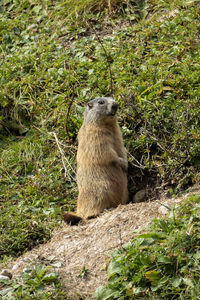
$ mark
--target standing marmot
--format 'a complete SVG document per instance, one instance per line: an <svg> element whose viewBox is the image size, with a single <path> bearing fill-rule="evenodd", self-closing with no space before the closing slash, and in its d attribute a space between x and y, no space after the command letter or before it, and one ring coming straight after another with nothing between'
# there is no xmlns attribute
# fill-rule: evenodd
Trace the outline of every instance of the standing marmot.
<svg viewBox="0 0 200 300"><path fill-rule="evenodd" d="M128 201L127 178L126 172L127 170L127 155L123 143L122 135L117 120L116 114L118 106L116 102L110 97L104 97L100 98L97 98L89 102L85 111L83 124L78 133L77 171L77 180L79 192L77 204L77 214L65 213L63 217L66 223L77 224L83 217L85 219L96 216L105 209L115 207L120 204L124 204Z"/></svg>

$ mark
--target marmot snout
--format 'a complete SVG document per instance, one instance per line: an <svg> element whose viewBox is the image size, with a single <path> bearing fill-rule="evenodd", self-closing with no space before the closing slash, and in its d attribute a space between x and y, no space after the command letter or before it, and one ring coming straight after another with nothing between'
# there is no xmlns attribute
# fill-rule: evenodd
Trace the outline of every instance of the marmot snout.
<svg viewBox="0 0 200 300"><path fill-rule="evenodd" d="M118 105L117 102L113 101L111 104L110 111L108 114L111 114L109 115L114 116L116 113L118 109Z"/></svg>

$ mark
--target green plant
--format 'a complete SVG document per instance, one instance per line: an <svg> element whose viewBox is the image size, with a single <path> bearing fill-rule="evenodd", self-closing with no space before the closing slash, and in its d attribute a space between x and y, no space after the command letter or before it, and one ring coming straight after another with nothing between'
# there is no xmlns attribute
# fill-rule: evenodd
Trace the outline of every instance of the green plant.
<svg viewBox="0 0 200 300"><path fill-rule="evenodd" d="M89 271L84 265L79 275L80 278L84 279L86 276L87 278L87 276L89 272Z"/></svg>
<svg viewBox="0 0 200 300"><path fill-rule="evenodd" d="M4 288L0 290L1 300L14 299L40 299L44 300L51 299L67 299L67 293L63 290L61 285L59 281L59 275L55 272L49 272L50 268L39 265L32 266L23 272L18 279L10 280L12 281L3 280L4 284Z"/></svg>
<svg viewBox="0 0 200 300"><path fill-rule="evenodd" d="M117 251L113 254L113 258L108 268L108 286L98 288L95 295L98 300L114 299L198 299L200 282L199 275L200 270L199 268L200 250L199 246L200 238L199 231L200 219L199 215L200 209L200 196L196 195L190 197L181 207L176 210L172 209L168 220L155 219L151 226L150 231L137 237L134 241L124 245L122 249Z"/></svg>
<svg viewBox="0 0 200 300"><path fill-rule="evenodd" d="M55 163L57 159L60 159L60 154L58 149L53 152L53 156L50 152L53 136L47 140L35 135L28 138L17 141L12 139L9 140L9 151L6 146L0 156L1 167L0 168L0 193L1 207L0 230L0 238L1 242L0 251L1 260L6 255L16 256L31 248L39 243L43 242L50 238L53 228L59 224L62 209L71 209L74 205L72 200L76 198L77 192L74 186L73 178L74 174L69 173L67 181L62 174L62 164Z"/></svg>

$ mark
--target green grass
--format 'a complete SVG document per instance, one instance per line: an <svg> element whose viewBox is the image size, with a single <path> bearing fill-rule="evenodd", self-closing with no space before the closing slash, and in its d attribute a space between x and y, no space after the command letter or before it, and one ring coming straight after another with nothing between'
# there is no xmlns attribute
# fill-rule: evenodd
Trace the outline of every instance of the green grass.
<svg viewBox="0 0 200 300"><path fill-rule="evenodd" d="M129 183L130 195L147 186L153 192L166 190L173 194L185 189L199 180L200 142L200 110L199 106L200 90L199 82L200 70L199 24L200 8L198 1L164 1L91 1L76 1L2 0L0 7L0 56L1 60L0 75L0 226L0 256L4 262L10 257L15 257L50 238L53 228L60 224L62 211L75 209L77 195L75 158L77 147L76 137L82 122L84 106L89 100L97 96L114 96L120 105L119 119L129 156ZM56 143L55 132L65 155L64 162L69 173L65 175L61 154Z"/></svg>
<svg viewBox="0 0 200 300"><path fill-rule="evenodd" d="M35 127L47 138L48 132L56 131L64 142L74 143L77 133L82 121L83 104L97 95L113 95L121 105L120 119L127 148L130 154L130 179L131 193L136 192L135 181L141 182L143 178L137 179L142 168L147 179L149 175L162 186L170 187L176 192L186 188L197 180L199 166L199 109L198 100L200 95L199 80L199 4L195 1L141 1L142 5L138 7L132 2L131 9L125 6L125 10L116 20L115 16L109 15L107 9L93 12L92 6L97 2L85 1L85 10L89 12L80 20L82 5L79 0L74 3L74 8L78 10L74 15L71 1L58 3L54 5L49 2L35 2L31 5L25 1L10 7L11 1L5 1L1 32L2 46L1 50L3 59L1 85L1 122L2 132L24 135ZM111 35L111 27L115 27L119 23L123 25ZM141 163L136 164L133 157ZM102 30L106 36L101 37ZM110 76L112 76L112 90ZM74 150L71 156L76 155Z"/></svg>
<svg viewBox="0 0 200 300"><path fill-rule="evenodd" d="M200 291L200 269L199 265L200 259L200 236L199 232L200 220L200 195L195 195L186 200L181 207L176 210L172 209L168 220L160 219L155 219L147 233L140 235L133 241L123 246L121 250L116 251L113 255L113 258L108 268L108 285L105 287L99 287L95 294L97 300L116 299L184 299L198 299Z"/></svg>
<svg viewBox="0 0 200 300"><path fill-rule="evenodd" d="M46 140L37 135L19 139L17 142L15 138L8 139L6 147L2 150L1 157L1 170L3 175L0 180L1 192L0 198L1 204L0 233L1 240L0 253L1 258L7 255L17 256L36 245L45 241L50 238L53 228L60 224L62 210L67 209L71 209L75 206L73 200L76 198L77 192L73 177L65 178L62 172L62 167L57 164L57 160L61 160L59 150L51 152L53 136Z"/></svg>
<svg viewBox="0 0 200 300"><path fill-rule="evenodd" d="M19 278L10 280L1 280L0 287L1 287L0 294L2 300L16 299L39 299L46 300L51 299L64 300L68 299L66 291L62 289L60 282L59 283L60 279L57 272L51 270L50 267L45 267L41 265L36 265L32 266L23 271Z"/></svg>

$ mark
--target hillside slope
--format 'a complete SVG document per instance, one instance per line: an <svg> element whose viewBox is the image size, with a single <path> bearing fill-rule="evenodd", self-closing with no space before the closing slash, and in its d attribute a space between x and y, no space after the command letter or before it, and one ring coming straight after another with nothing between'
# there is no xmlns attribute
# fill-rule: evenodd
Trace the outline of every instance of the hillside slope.
<svg viewBox="0 0 200 300"><path fill-rule="evenodd" d="M194 0L172 1L162 0L120 1L94 0L80 1L24 0L20 1L2 0L0 7L0 37L1 41L0 54L1 61L0 72L0 204L1 211L0 226L0 257L3 262L17 256L50 239L53 229L61 223L62 211L75 210L77 194L75 157L77 148L76 136L82 122L84 106L88 101L97 96L112 96L120 103L119 120L129 157L129 168L128 172L130 200L137 191L146 188L148 198L155 199L162 193L173 195L199 182L200 148L200 81L200 52L199 27L200 7L199 1Z"/></svg>
<svg viewBox="0 0 200 300"><path fill-rule="evenodd" d="M31 297L33 292L36 298L48 299L94 299L94 292L99 288L96 294L98 300L113 299L154 299L154 293L158 292L160 299L170 299L173 294L178 299L183 299L184 295L188 299L198 293L199 289L198 263L199 259L199 237L198 230L200 222L199 211L200 189L197 185L188 193L181 197L170 199L164 198L159 201L124 205L114 209L106 211L96 218L74 227L63 224L54 231L52 239L48 242L36 247L6 266L13 276L13 285L6 283L12 287L10 293L6 292L5 300L10 299L11 295L23 298ZM49 268L51 274L58 273L64 295L51 296L50 292L55 290L56 286L48 288L49 282L46 287L44 282L38 280L39 274L25 282L25 274L32 274L37 265ZM137 246L141 234L143 234L140 240L141 248L134 253L134 247ZM102 287L109 281L109 287L102 294ZM153 277L153 272L157 274L162 271L162 278ZM155 224L160 224L160 232L155 230ZM151 254L151 268L148 267L148 258ZM151 285L148 280L147 274L151 275L152 271ZM46 290L49 291L49 297L45 298ZM140 266L138 272L131 270ZM149 226L155 218L154 226ZM173 271L172 273L170 260L172 260ZM113 260L111 257L115 249L115 254ZM146 286L144 282L145 276L147 281ZM142 258L143 251L146 259ZM158 264L153 263L157 258ZM159 247L154 248L157 242ZM181 213L183 221L179 218ZM136 256L141 255L141 260ZM132 279L138 278L136 282ZM0 295L2 290L0 284ZM40 295L41 287L43 291ZM182 222L184 226L180 227Z"/></svg>
<svg viewBox="0 0 200 300"><path fill-rule="evenodd" d="M153 218L168 214L169 210L165 206L173 207L183 199L164 199L160 201L124 205L112 210L104 212L101 216L86 223L71 227L63 224L54 231L52 239L49 242L39 246L21 256L9 266L10 270L14 266L13 272L14 277L21 274L21 272L32 265L41 264L45 264L54 268L59 272L61 281L64 288L72 299L79 299L78 294L85 299L93 299L93 295L98 286L106 284L107 272L107 266L111 259L111 254L113 250L122 249L124 244L130 241L136 235L147 230L147 227Z"/></svg>

